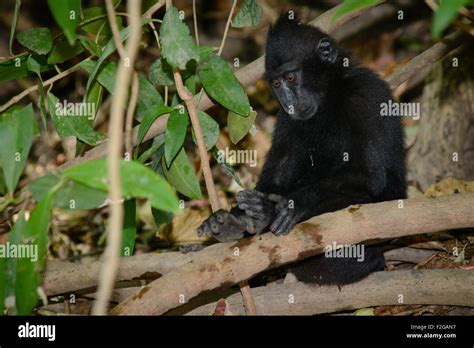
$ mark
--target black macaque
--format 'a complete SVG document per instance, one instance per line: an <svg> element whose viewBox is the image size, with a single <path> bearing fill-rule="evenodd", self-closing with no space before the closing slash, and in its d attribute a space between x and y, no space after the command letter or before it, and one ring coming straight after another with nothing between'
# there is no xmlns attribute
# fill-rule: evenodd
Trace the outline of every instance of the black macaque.
<svg viewBox="0 0 474 348"><path fill-rule="evenodd" d="M297 223L317 215L338 210L351 205L401 199L406 197L403 131L399 117L380 116L381 106L393 98L389 86L373 72L354 63L348 51L340 47L326 34L308 25L301 25L283 15L270 30L267 37L265 63L265 78L271 85L272 90L281 107L277 115L277 121L273 136L273 142L255 190L245 190L237 194L237 206L230 211L220 210L209 217L198 229L199 235L209 235L220 241L236 240L270 230L276 235L286 235ZM299 262L292 271L299 280L310 283L343 285L360 280L372 272L383 270L385 264L381 247L366 247L363 263L354 258L328 258L323 254Z"/></svg>

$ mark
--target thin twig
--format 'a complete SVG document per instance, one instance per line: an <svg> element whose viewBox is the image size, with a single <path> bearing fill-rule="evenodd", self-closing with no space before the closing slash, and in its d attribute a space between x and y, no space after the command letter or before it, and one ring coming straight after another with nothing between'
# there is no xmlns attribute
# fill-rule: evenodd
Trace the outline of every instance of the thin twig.
<svg viewBox="0 0 474 348"><path fill-rule="evenodd" d="M228 32L231 22L233 13L237 3L237 0L233 0L233 2L228 18L225 29L222 41L219 49L218 54L220 56L223 50L227 36Z"/></svg>
<svg viewBox="0 0 474 348"><path fill-rule="evenodd" d="M134 71L132 81L131 94L129 104L127 109L125 131L125 147L127 155L131 157L133 149L132 140L133 133L132 135L133 118L137 104L139 87L138 74Z"/></svg>
<svg viewBox="0 0 474 348"><path fill-rule="evenodd" d="M112 0L106 0L106 7L109 23L112 31L113 37L116 47L121 59L125 60L126 56L125 49L122 42L116 20L115 10L113 5Z"/></svg>
<svg viewBox="0 0 474 348"><path fill-rule="evenodd" d="M39 86L38 84L26 89L17 95L13 97L6 103L0 107L0 113L3 112L16 103L25 97L29 94L38 90ZM79 70L79 65L90 58L89 56L88 58L56 75L49 79L43 82L43 86L46 87L78 70Z"/></svg>
<svg viewBox="0 0 474 348"><path fill-rule="evenodd" d="M196 108L192 94L184 86L179 69L175 69L173 73L177 92L179 96L185 103L188 110L192 126L194 130L201 162L201 166L204 176L206 187L208 192L211 205L213 212L219 210L219 202L217 193L212 176L212 173L210 168L209 159L200 124Z"/></svg>
<svg viewBox="0 0 474 348"><path fill-rule="evenodd" d="M195 33L196 45L200 46L199 45L199 38L197 22L197 16L196 5L196 1L194 0L193 1L192 5L193 9L193 13L194 31Z"/></svg>
<svg viewBox="0 0 474 348"><path fill-rule="evenodd" d="M150 19L154 13L158 11L165 3L165 1L163 0L161 0L152 6L144 13L143 18L146 19Z"/></svg>
<svg viewBox="0 0 474 348"><path fill-rule="evenodd" d="M100 279L97 300L94 304L91 314L102 315L106 314L109 301L114 285L119 263L122 234L123 220L123 206L121 201L122 197L120 175L120 165L122 154L122 136L124 109L129 85L133 71L134 62L139 46L141 35L141 19L140 15L141 5L141 0L127 1L127 13L129 14L130 36L126 46L126 54L121 60L117 73L116 82L113 95L114 97L111 107L109 126L108 163L108 171L110 206L110 215L108 227L108 239L99 278ZM127 65L124 57L130 59Z"/></svg>

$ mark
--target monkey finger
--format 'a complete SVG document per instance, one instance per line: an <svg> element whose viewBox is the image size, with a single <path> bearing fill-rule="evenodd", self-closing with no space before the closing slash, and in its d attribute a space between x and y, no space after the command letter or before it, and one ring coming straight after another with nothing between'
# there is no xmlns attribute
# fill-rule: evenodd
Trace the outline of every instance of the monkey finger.
<svg viewBox="0 0 474 348"><path fill-rule="evenodd" d="M218 223L223 224L225 220L225 216L228 214L225 210L221 209L214 213L216 219Z"/></svg>
<svg viewBox="0 0 474 348"><path fill-rule="evenodd" d="M220 227L223 225L219 223L217 218L215 215L211 215L211 216L209 219L209 225L211 230L213 234L219 233L220 229Z"/></svg>
<svg viewBox="0 0 474 348"><path fill-rule="evenodd" d="M277 217L273 222L270 227L270 229L274 234L278 229L279 227L283 222L287 214L283 212L280 212Z"/></svg>
<svg viewBox="0 0 474 348"><path fill-rule="evenodd" d="M209 236L211 231L210 230L209 225L206 219L198 228L197 231L198 236Z"/></svg>
<svg viewBox="0 0 474 348"><path fill-rule="evenodd" d="M284 199L283 196L276 194L268 194L267 197L267 199L273 202L278 203L279 203Z"/></svg>
<svg viewBox="0 0 474 348"><path fill-rule="evenodd" d="M278 230L274 232L276 236L286 235L290 232L295 225L296 223L294 218L289 217L279 226Z"/></svg>
<svg viewBox="0 0 474 348"><path fill-rule="evenodd" d="M242 203L238 203L238 206L241 210L258 212L259 213L263 213L267 211L269 209L262 204L258 204Z"/></svg>
<svg viewBox="0 0 474 348"><path fill-rule="evenodd" d="M267 216L268 215L263 212L259 212L251 210L245 210L246 215L250 217L254 218L258 220L262 220L266 219Z"/></svg>
<svg viewBox="0 0 474 348"><path fill-rule="evenodd" d="M264 201L264 199L260 197L254 196L239 195L236 197L236 201L239 203L245 203L262 204Z"/></svg>

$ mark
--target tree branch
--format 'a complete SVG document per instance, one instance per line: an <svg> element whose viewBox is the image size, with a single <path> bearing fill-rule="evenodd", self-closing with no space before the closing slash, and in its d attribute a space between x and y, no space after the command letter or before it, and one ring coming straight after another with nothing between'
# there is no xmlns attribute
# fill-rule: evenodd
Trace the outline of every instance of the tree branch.
<svg viewBox="0 0 474 348"><path fill-rule="evenodd" d="M458 31L447 36L441 41L437 43L422 53L412 59L406 64L400 67L392 74L386 78L387 81L392 89L394 89L410 78L417 72L423 68L439 60L451 51L465 42L468 35L462 32Z"/></svg>
<svg viewBox="0 0 474 348"><path fill-rule="evenodd" d="M42 276L42 287L45 293L49 296L73 292L84 289L96 287L98 283L101 262L97 261L83 264L51 260L46 261L46 269ZM137 279L154 279L159 277L174 270L178 267L192 260L193 253L184 254L180 252L169 252L165 253L150 253L121 258L116 280L119 281Z"/></svg>
<svg viewBox="0 0 474 348"><path fill-rule="evenodd" d="M454 269L429 269L427 270L403 270L388 272L376 272L359 282L343 286L340 290L335 286L311 286L300 282L288 284L276 284L252 289L258 312L265 315L311 315L353 310L368 307L390 305L439 305L474 306L474 272ZM233 314L240 315L245 315L244 305L239 293L229 296L226 300ZM189 312L188 315L208 315L214 312L216 301L197 308ZM400 304L400 295L404 297Z"/></svg>
<svg viewBox="0 0 474 348"><path fill-rule="evenodd" d="M391 201L350 207L340 211L319 216L297 225L288 236L276 237L270 233L234 242L213 245L195 254L192 262L188 263L152 282L140 290L138 294L130 297L112 310L111 314L162 314L182 304L182 298L188 301L205 291L229 287L245 279L249 279L264 270L273 268L321 253L325 246L335 241L339 244L353 244L368 240L383 238L394 238L408 235L432 232L448 229L465 228L474 226L474 193L445 196L432 199L420 197L403 201L403 208L398 207L399 201Z"/></svg>

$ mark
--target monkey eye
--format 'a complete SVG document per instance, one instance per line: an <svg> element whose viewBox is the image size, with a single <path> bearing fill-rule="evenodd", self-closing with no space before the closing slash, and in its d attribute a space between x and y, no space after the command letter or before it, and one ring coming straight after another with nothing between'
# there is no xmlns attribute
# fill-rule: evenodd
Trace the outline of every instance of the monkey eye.
<svg viewBox="0 0 474 348"><path fill-rule="evenodd" d="M272 83L273 87L278 88L282 85L281 84L279 80L273 80Z"/></svg>
<svg viewBox="0 0 474 348"><path fill-rule="evenodd" d="M296 78L295 74L291 73L286 76L286 80L291 84L292 83L296 80Z"/></svg>

